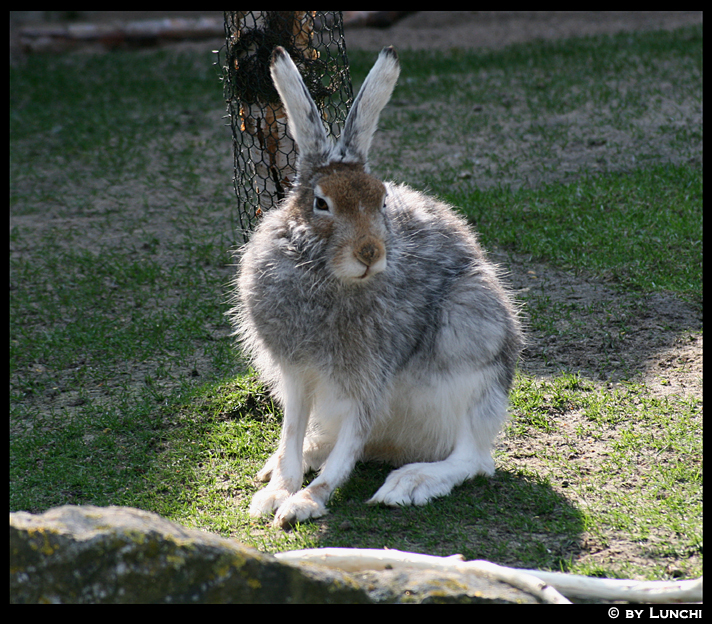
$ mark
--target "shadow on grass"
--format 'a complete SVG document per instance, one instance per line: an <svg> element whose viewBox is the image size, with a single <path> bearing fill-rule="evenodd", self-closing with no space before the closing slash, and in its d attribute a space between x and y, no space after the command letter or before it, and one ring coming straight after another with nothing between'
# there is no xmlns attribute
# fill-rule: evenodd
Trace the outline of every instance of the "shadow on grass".
<svg viewBox="0 0 712 624"><path fill-rule="evenodd" d="M389 465L358 464L349 481L335 493L329 505L330 515L320 520L319 545L360 548L389 548L444 556L460 553L468 559L488 559L505 565L563 570L580 551L579 543L583 528L583 519L579 510L542 480L520 473L498 470L492 478L477 477L455 488L449 496L437 499L421 507L392 508L366 505L365 501L378 489L392 469Z"/></svg>

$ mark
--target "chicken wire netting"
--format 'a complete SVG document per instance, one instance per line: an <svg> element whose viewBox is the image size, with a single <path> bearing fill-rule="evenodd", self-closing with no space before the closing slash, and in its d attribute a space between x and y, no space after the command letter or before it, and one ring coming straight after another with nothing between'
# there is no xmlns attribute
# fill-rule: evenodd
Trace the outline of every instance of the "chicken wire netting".
<svg viewBox="0 0 712 624"><path fill-rule="evenodd" d="M338 138L353 98L344 38L341 12L299 11L225 11L226 42L222 67L224 90L233 138L234 166L234 187L237 198L240 236L245 241L262 213L274 207L287 194L295 179L296 146L287 132L286 115L272 81L269 70L271 53L277 45L284 47L298 67L332 137Z"/></svg>

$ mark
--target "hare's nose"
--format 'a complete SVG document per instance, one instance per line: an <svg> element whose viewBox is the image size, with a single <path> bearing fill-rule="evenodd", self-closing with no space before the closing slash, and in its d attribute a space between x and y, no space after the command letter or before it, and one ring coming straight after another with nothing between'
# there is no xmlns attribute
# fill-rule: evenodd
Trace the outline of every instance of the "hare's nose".
<svg viewBox="0 0 712 624"><path fill-rule="evenodd" d="M361 277L373 276L384 271L387 265L385 244L377 238L370 238L360 243L354 251L354 255L359 264L366 267L365 272Z"/></svg>
<svg viewBox="0 0 712 624"><path fill-rule="evenodd" d="M368 267L372 266L379 261L384 254L383 246L375 241L368 241L359 246L355 254L358 260Z"/></svg>

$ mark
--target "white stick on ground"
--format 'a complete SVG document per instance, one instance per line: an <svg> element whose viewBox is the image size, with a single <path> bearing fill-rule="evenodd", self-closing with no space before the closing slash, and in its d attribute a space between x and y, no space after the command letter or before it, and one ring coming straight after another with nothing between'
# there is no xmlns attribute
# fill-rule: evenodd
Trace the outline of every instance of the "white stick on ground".
<svg viewBox="0 0 712 624"><path fill-rule="evenodd" d="M593 599L649 602L653 603L702 602L702 578L683 581L643 581L593 578L582 576L503 567L483 560L467 561L460 555L441 557L411 553L395 550L332 548L290 551L274 555L280 560L291 563L309 562L346 571L376 570L403 568L433 569L455 571L466 574L472 574L502 581L531 593L546 602L570 603L564 596Z"/></svg>
<svg viewBox="0 0 712 624"><path fill-rule="evenodd" d="M308 562L352 572L363 570L377 570L401 568L434 569L470 574L507 583L535 596L543 602L557 604L570 604L569 600L548 584L533 576L511 568L506 568L486 561L474 562L464 562L461 554L448 557L440 557L390 550L331 548L283 552L275 555L281 561L296 563Z"/></svg>

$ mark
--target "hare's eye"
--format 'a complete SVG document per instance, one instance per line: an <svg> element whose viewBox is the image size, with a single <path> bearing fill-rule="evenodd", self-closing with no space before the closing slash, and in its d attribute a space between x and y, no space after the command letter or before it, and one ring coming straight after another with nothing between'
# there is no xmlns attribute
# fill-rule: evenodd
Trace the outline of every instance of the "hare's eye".
<svg viewBox="0 0 712 624"><path fill-rule="evenodd" d="M327 202L324 198L319 197L315 197L313 207L315 212L329 212L329 206Z"/></svg>

